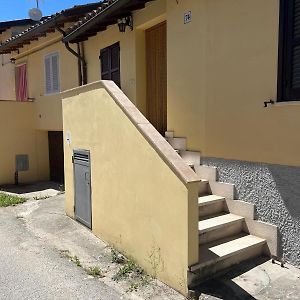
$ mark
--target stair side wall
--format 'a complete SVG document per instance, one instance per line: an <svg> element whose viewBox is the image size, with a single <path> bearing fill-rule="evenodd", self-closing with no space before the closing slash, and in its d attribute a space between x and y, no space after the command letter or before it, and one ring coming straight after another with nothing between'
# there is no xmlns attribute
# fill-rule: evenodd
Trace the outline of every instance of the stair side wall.
<svg viewBox="0 0 300 300"><path fill-rule="evenodd" d="M188 267L198 262L198 182L197 178L190 168L185 164L164 139L154 128L138 111L113 82L99 82L66 92L63 99L64 122L65 132L69 132L72 138L69 144L65 137L66 211L69 216L73 217L74 193L74 177L72 161L72 154L74 149L85 149L90 151L91 159L92 221L92 229L93 233L135 261L149 273L187 296L187 275ZM185 184L183 178L190 179Z"/></svg>

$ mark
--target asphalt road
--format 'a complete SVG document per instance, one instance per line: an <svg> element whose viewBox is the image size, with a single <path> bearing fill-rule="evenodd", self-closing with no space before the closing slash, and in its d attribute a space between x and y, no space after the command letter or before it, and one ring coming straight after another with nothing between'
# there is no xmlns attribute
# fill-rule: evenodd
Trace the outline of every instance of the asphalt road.
<svg viewBox="0 0 300 300"><path fill-rule="evenodd" d="M82 268L78 267L67 259L61 256L59 252L43 240L32 233L24 223L23 217L18 219L15 208L0 208L0 299L6 300L45 299L99 299L112 300L122 299L121 295L116 291L97 279L89 278Z"/></svg>
<svg viewBox="0 0 300 300"><path fill-rule="evenodd" d="M58 195L45 200L36 201L32 200L16 207L0 208L0 300L6 300L65 299L80 299L89 300L100 299L111 300L125 299L140 300L184 300L183 296L158 281L151 282L135 291L128 292L131 283L130 279L119 282L114 281L113 278L120 266L112 263L111 248L83 226L66 216L64 212L64 195ZM235 267L229 272L220 277L205 283L197 289L201 300L255 300L280 300L287 299L300 300L300 270L286 263L283 269L279 264L272 264L269 259L258 258ZM87 275L84 268L98 265L105 274L103 278L97 279ZM83 267L79 267L63 254L66 250L72 257L77 256ZM42 198L46 195L56 194L44 187L43 194L37 196ZM37 195L30 193L25 196L33 199Z"/></svg>

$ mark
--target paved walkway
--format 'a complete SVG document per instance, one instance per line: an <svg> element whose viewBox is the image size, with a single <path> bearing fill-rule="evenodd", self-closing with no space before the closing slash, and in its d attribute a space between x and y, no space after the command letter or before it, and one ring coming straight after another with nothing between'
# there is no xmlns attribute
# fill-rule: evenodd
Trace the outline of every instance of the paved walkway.
<svg viewBox="0 0 300 300"><path fill-rule="evenodd" d="M199 289L202 295L200 297L201 300L214 300L218 299L231 300L271 300L300 299L300 270L286 263L285 268L281 268L280 264L272 264L270 260L264 259L260 259L256 259L236 267L228 273L204 284Z"/></svg>
<svg viewBox="0 0 300 300"><path fill-rule="evenodd" d="M112 289L102 282L95 279L88 279L84 271L60 255L56 248L51 246L42 238L38 236L27 227L20 215L17 217L16 213L20 208L16 209L8 208L0 208L0 215L0 300L39 299L47 299L51 300L56 299L94 299L113 300L122 299L121 294ZM39 206L38 203L30 208L31 211ZM62 195L55 201L62 200ZM29 216L29 210L24 214Z"/></svg>
<svg viewBox="0 0 300 300"><path fill-rule="evenodd" d="M0 299L6 300L65 299L100 299L111 300L125 299L184 300L182 296L158 281L148 283L142 287L130 289L131 284L130 279L116 282L112 278L120 266L112 262L111 249L87 229L71 219L64 214L64 195L59 193L59 189L48 184L43 183L36 186L31 186L24 190L11 187L10 192L16 192L21 196L24 192L31 200L19 206L0 209ZM258 259L236 267L229 273L206 283L199 287L200 299L250 300L254 299L267 300L300 299L300 270L290 265L286 264L284 268L265 260ZM97 280L86 273L83 267L91 266L99 266L106 276ZM81 263L82 267L79 267L69 259L76 256ZM49 194L57 196L48 198Z"/></svg>
<svg viewBox="0 0 300 300"><path fill-rule="evenodd" d="M44 198L46 192L36 195L41 192L39 184L37 188L26 190L26 197L31 198L27 203L14 207L0 208L0 299L6 300L65 299L82 299L87 300L99 299L112 300L125 299L149 299L182 300L185 298L159 281L151 281L140 287L133 286L130 278L117 282L112 279L122 265L112 262L111 248L92 234L89 230L65 215L64 210L64 194ZM99 266L106 277L98 279L88 275L84 268ZM78 267L74 260L75 256L83 267ZM23 195L22 191L18 190L18 194ZM9 192L15 193L12 187ZM34 200L41 196L42 200Z"/></svg>

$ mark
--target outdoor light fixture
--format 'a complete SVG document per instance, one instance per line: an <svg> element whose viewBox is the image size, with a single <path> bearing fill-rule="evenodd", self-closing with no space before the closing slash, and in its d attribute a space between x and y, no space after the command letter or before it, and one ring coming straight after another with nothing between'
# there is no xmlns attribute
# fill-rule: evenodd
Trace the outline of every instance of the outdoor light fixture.
<svg viewBox="0 0 300 300"><path fill-rule="evenodd" d="M119 31L123 33L126 31L126 26L130 27L131 30L133 30L133 21L132 16L126 16L128 17L124 17L120 19L118 19L118 23Z"/></svg>

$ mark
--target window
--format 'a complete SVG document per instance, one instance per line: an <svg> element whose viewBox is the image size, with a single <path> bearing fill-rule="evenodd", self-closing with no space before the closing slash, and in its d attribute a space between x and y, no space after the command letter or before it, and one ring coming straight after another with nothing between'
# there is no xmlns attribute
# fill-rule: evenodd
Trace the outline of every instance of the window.
<svg viewBox="0 0 300 300"><path fill-rule="evenodd" d="M121 86L120 81L120 48L119 43L117 43L105 48L100 51L101 71L101 79L104 80L113 80L119 87Z"/></svg>
<svg viewBox="0 0 300 300"><path fill-rule="evenodd" d="M300 100L300 26L299 28L300 20L300 0L281 0L280 17L280 27L279 60L278 92L278 101L285 101Z"/></svg>
<svg viewBox="0 0 300 300"><path fill-rule="evenodd" d="M45 92L46 94L59 93L60 91L59 69L59 57L58 53L53 53L46 56L44 61L45 65Z"/></svg>
<svg viewBox="0 0 300 300"><path fill-rule="evenodd" d="M23 65L16 66L15 70L15 74L16 94L16 100L19 101L27 101L28 99L27 80L27 68L26 64L21 64Z"/></svg>

